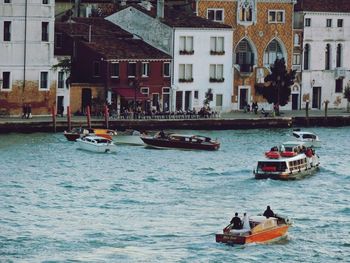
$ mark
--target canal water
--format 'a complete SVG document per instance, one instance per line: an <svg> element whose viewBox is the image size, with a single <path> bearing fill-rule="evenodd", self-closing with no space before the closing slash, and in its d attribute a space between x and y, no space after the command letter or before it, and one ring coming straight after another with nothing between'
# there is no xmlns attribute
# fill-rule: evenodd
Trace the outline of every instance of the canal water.
<svg viewBox="0 0 350 263"><path fill-rule="evenodd" d="M317 132L323 142L322 148L316 150L321 162L321 167L318 173L302 180L292 181L255 180L252 173L258 159L272 146L292 138L290 129L267 129L220 131L176 131L186 133L198 133L220 139L223 145L217 152L169 150L158 150L132 146L119 146L116 154L97 154L76 149L75 143L66 141L62 134L18 134L0 135L0 262L279 262L323 262L350 261L350 127L342 128L311 128L306 130ZM252 215L262 213L269 204L274 212L289 216L293 222L288 238L277 243L263 245L231 246L215 243L215 233L221 232L236 211L241 215L245 212Z"/></svg>

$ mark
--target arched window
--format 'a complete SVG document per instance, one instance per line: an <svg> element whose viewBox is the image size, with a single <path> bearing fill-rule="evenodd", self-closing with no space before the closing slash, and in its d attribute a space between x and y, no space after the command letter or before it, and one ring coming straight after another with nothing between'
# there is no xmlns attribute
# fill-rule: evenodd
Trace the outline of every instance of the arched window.
<svg viewBox="0 0 350 263"><path fill-rule="evenodd" d="M237 63L240 67L240 71L243 72L252 72L254 64L254 54L251 47L249 43L246 39L243 39L237 46L235 51L236 55L236 65Z"/></svg>
<svg viewBox="0 0 350 263"><path fill-rule="evenodd" d="M325 56L325 70L330 70L331 68L331 49L330 44L328 44L326 45Z"/></svg>
<svg viewBox="0 0 350 263"><path fill-rule="evenodd" d="M300 44L300 39L298 34L295 34L294 37L294 46L299 46Z"/></svg>
<svg viewBox="0 0 350 263"><path fill-rule="evenodd" d="M238 23L243 22L243 24L249 22L247 23L253 22L254 18L255 3L254 0L238 0L238 7L237 11Z"/></svg>
<svg viewBox="0 0 350 263"><path fill-rule="evenodd" d="M309 70L310 68L310 45L308 44L306 44L304 50L304 70Z"/></svg>
<svg viewBox="0 0 350 263"><path fill-rule="evenodd" d="M264 64L267 65L273 65L276 59L281 59L283 56L281 45L279 44L277 40L273 40L273 42L272 40L266 49L265 48L264 57Z"/></svg>
<svg viewBox="0 0 350 263"><path fill-rule="evenodd" d="M337 46L336 57L336 67L342 67L342 44L338 44Z"/></svg>

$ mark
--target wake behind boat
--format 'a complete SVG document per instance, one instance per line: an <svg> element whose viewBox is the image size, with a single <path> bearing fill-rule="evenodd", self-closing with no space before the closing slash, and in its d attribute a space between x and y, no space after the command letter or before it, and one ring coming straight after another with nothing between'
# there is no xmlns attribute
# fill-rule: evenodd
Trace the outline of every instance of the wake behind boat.
<svg viewBox="0 0 350 263"><path fill-rule="evenodd" d="M220 146L220 142L216 140L212 140L211 138L199 135L185 135L172 133L166 134L162 131L153 136L141 135L141 138L146 145L151 147L158 148L175 148L184 149L207 150L218 150Z"/></svg>
<svg viewBox="0 0 350 263"><path fill-rule="evenodd" d="M269 151L265 153L265 159L259 160L257 165L257 169L253 171L256 179L265 179L267 178L284 180L299 179L316 171L319 167L319 157L315 153L313 149L305 147L305 144L302 142L285 142L279 147L275 146Z"/></svg>

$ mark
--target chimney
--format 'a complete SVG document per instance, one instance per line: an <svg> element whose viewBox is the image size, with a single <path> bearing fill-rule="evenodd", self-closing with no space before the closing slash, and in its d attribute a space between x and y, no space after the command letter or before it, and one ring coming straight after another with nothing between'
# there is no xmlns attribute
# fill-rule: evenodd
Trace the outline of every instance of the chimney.
<svg viewBox="0 0 350 263"><path fill-rule="evenodd" d="M157 18L164 18L164 0L157 0Z"/></svg>

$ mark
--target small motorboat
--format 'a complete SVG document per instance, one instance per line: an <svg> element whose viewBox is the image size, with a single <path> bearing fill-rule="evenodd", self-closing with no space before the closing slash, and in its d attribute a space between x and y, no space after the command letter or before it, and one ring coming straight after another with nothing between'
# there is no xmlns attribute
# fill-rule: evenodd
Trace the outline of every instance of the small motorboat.
<svg viewBox="0 0 350 263"><path fill-rule="evenodd" d="M118 144L141 145L139 146L144 145L144 143L142 139L140 138L141 134L139 131L135 130L129 130L129 129L122 132L120 131L118 131L117 135L113 136L113 141Z"/></svg>
<svg viewBox="0 0 350 263"><path fill-rule="evenodd" d="M146 145L151 147L158 148L170 148L202 150L218 150L220 147L220 142L216 140L212 140L211 138L199 135L185 135L172 133L166 134L162 131L157 133L157 134L153 136L145 135L141 135L140 139L141 138Z"/></svg>
<svg viewBox="0 0 350 263"><path fill-rule="evenodd" d="M93 135L93 131L89 130L90 129L86 129L79 127L81 128L74 128L69 131L64 131L64 135L67 139L69 141L76 141L76 139L80 138L87 135Z"/></svg>
<svg viewBox="0 0 350 263"><path fill-rule="evenodd" d="M112 140L112 136L116 136L117 135L117 131L109 129L101 129L93 128L92 131L92 133L98 136L103 137L107 139Z"/></svg>
<svg viewBox="0 0 350 263"><path fill-rule="evenodd" d="M288 229L290 224L288 219L278 216L266 218L265 216L256 216L249 216L249 226L243 226L243 229L232 229L232 223L223 229L223 233L216 234L216 242L222 243L233 244L265 243L267 243L279 240L287 235Z"/></svg>
<svg viewBox="0 0 350 263"><path fill-rule="evenodd" d="M78 148L94 152L106 153L111 152L115 152L116 150L116 145L112 142L114 141L98 136L84 136L86 137L78 138L76 141L78 145Z"/></svg>
<svg viewBox="0 0 350 263"><path fill-rule="evenodd" d="M311 174L319 168L319 157L311 147L306 147L305 142L295 141L289 141L291 142L286 142L279 146L272 147L270 151L265 152L265 158L258 161L257 167L254 171L255 177L257 179L268 179L266 178L285 180L290 180L303 178L305 176Z"/></svg>
<svg viewBox="0 0 350 263"><path fill-rule="evenodd" d="M321 146L321 142L318 136L312 132L302 131L299 129L294 129L292 134L295 138L296 140L304 142L306 147L319 147Z"/></svg>

